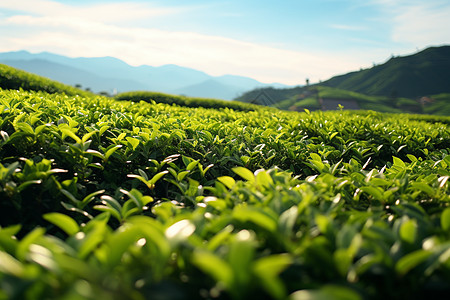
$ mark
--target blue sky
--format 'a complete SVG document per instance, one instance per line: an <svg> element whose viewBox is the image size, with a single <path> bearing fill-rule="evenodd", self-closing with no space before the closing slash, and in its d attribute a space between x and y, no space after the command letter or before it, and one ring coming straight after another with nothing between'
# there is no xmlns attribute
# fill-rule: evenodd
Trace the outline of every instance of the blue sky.
<svg viewBox="0 0 450 300"><path fill-rule="evenodd" d="M47 51L73 57L114 56L132 65L153 65L176 64L201 70L212 75L234 74L251 77L264 82L277 82L294 85L304 83L307 77L313 83L333 76L384 62L392 55L407 55L434 45L450 44L450 0L299 0L295 1L241 0L206 1L202 0L129 1L119 0L110 1L98 0L89 1L25 0L1 0L0 5L0 52L23 50L34 52Z"/></svg>

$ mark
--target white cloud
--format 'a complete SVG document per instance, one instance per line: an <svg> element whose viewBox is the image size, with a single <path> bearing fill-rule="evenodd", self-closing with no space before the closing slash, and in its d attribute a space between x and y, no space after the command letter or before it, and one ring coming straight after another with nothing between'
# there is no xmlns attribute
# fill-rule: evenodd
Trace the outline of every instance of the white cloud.
<svg viewBox="0 0 450 300"><path fill-rule="evenodd" d="M2 0L0 3L0 8L19 11L23 14L30 14L51 17L79 17L85 20L90 20L100 22L114 22L127 21L179 13L187 10L187 7L157 7L142 3L136 2L110 3L103 4L71 5L67 5L53 1L47 0Z"/></svg>
<svg viewBox="0 0 450 300"><path fill-rule="evenodd" d="M72 56L114 56L134 65L144 64L159 65L171 63L203 70L213 75L232 74L248 76L267 82L277 81L292 84L304 83L305 76L314 81L324 79L346 70L350 70L359 67L350 56L343 60L325 56L286 50L245 42L223 37L206 35L190 32L173 32L156 29L138 28L126 28L73 18L55 17L14 16L6 20L6 26L22 28L34 28L32 33L11 37L2 44L9 47L0 47L0 51L5 51L17 49L27 49L31 51L55 51L61 54Z"/></svg>
<svg viewBox="0 0 450 300"><path fill-rule="evenodd" d="M426 2L422 5L408 7L394 19L395 24L392 36L395 42L406 42L421 47L432 45L447 43L450 43L450 5L443 7L430 5L431 3Z"/></svg>
<svg viewBox="0 0 450 300"><path fill-rule="evenodd" d="M219 36L207 35L192 32L170 31L153 28L122 26L108 22L103 18L97 18L90 8L70 6L46 0L28 1L14 1L1 2L0 7L21 10L21 14L17 14L6 18L0 18L0 51L27 50L34 52L47 51L74 57L114 56L133 65L146 64L156 66L166 64L176 64L201 70L213 75L233 74L252 77L263 82L280 82L290 84L303 84L307 76L311 82L327 79L334 75L359 68L361 63L353 53L342 55L319 52L313 53L287 50L233 39ZM96 5L97 9L111 12L107 14L111 19L119 13L124 21L135 13L130 7L121 11L124 3L102 5ZM153 10L144 6L140 7L142 15L151 14ZM22 8L16 2L28 4Z"/></svg>
<svg viewBox="0 0 450 300"><path fill-rule="evenodd" d="M391 38L394 42L407 44L411 46L423 48L432 45L450 44L450 3L446 0L431 0L427 1L411 0L373 0L373 3L380 6L386 14L392 17L390 20L392 27L391 34Z"/></svg>

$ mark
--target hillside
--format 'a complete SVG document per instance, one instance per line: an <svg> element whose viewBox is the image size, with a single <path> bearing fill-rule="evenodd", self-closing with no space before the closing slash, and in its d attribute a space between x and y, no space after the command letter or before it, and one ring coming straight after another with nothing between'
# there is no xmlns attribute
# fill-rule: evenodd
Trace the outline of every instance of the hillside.
<svg viewBox="0 0 450 300"><path fill-rule="evenodd" d="M348 109L368 109L383 112L398 112L421 113L444 115L450 115L450 85L448 81L450 77L450 46L429 48L412 56L394 57L384 64L369 69L338 76L316 85L301 87L276 89L272 88L261 88L249 91L235 99L239 101L254 103L258 103L261 98L269 98L274 107L287 110L300 110L307 109L311 110L322 109L326 110L335 109L341 104Z"/></svg>
<svg viewBox="0 0 450 300"><path fill-rule="evenodd" d="M17 69L6 65L0 64L0 89L13 89L17 90L21 89L27 91L41 91L49 93L63 93L67 95L91 95L91 93L81 90L72 86L63 84L57 81L52 80L41 76Z"/></svg>
<svg viewBox="0 0 450 300"><path fill-rule="evenodd" d="M444 93L450 93L450 86L449 82L450 74L450 46L443 46L428 48L413 55L398 57L393 57L383 64L375 66L371 68L334 77L321 83L320 85L358 92L368 95L395 97L417 98Z"/></svg>
<svg viewBox="0 0 450 300"><path fill-rule="evenodd" d="M110 87L114 87L118 90L125 90L129 89L138 90L146 89L145 85L139 82L123 78L122 79L113 77L107 78L108 73L103 76L80 68L42 59L31 59L29 60L4 60L6 64L15 68L56 80L72 86L79 85L84 88L89 88L96 92L106 92L111 93L113 89Z"/></svg>
<svg viewBox="0 0 450 300"><path fill-rule="evenodd" d="M318 86L300 87L285 89L264 88L250 91L237 98L236 100L248 103L263 104L258 100L263 96L269 98L271 102L275 104L269 105L284 110L304 111L304 109L313 110L336 110L341 104L344 109L369 110L397 113L403 112L410 113L422 113L446 116L450 115L450 93L439 94L424 98L425 100L421 101L404 97L370 96L361 93L325 86Z"/></svg>

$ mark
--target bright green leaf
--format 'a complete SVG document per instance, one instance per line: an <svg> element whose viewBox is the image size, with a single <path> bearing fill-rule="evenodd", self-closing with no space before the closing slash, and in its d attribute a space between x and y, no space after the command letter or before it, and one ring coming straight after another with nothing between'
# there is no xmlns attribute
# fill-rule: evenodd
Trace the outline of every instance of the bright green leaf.
<svg viewBox="0 0 450 300"><path fill-rule="evenodd" d="M404 168L407 166L405 164L400 158L393 156L393 164L394 166L398 166Z"/></svg>
<svg viewBox="0 0 450 300"><path fill-rule="evenodd" d="M5 252L0 250L0 272L3 273L13 275L13 276L20 277L24 274L25 270L24 266L17 260L12 256L9 254Z"/></svg>
<svg viewBox="0 0 450 300"><path fill-rule="evenodd" d="M217 282L221 282L223 284L228 288L232 288L233 278L233 272L229 264L225 261L212 253L204 251L196 250L192 256L192 263L204 272L214 278Z"/></svg>
<svg viewBox="0 0 450 300"><path fill-rule="evenodd" d="M19 260L24 260L31 244L32 244L40 238L45 234L45 229L43 228L37 227L32 231L25 236L20 242L17 248L16 255Z"/></svg>
<svg viewBox="0 0 450 300"><path fill-rule="evenodd" d="M414 242L416 238L417 228L417 224L415 220L410 219L405 221L401 224L399 233L401 238L405 241L409 243L413 243Z"/></svg>
<svg viewBox="0 0 450 300"><path fill-rule="evenodd" d="M432 253L431 251L425 250L420 249L406 255L400 258L395 267L398 273L402 274L403 275L407 274L410 270L417 266L429 258Z"/></svg>
<svg viewBox="0 0 450 300"><path fill-rule="evenodd" d="M272 255L260 258L261 259L256 260L254 264L254 268L255 274L263 274L263 276L273 277L277 276L290 265L291 265L293 261L292 257L288 254L275 254L277 255Z"/></svg>
<svg viewBox="0 0 450 300"><path fill-rule="evenodd" d="M122 145L116 145L107 150L104 156L106 161L107 161L112 154L119 149L122 148Z"/></svg>
<svg viewBox="0 0 450 300"><path fill-rule="evenodd" d="M310 153L310 156L313 161L322 162L322 158L316 153Z"/></svg>
<svg viewBox="0 0 450 300"><path fill-rule="evenodd" d="M273 180L269 174L264 170L258 170L256 173L256 183L261 186L267 188L268 188L273 185Z"/></svg>
<svg viewBox="0 0 450 300"><path fill-rule="evenodd" d="M435 192L432 187L431 187L427 184L423 182L412 182L411 185L412 188L419 190L423 192L424 192L430 196L432 196L436 193Z"/></svg>
<svg viewBox="0 0 450 300"><path fill-rule="evenodd" d="M75 133L71 130L67 128L62 128L60 129L63 134L70 137L74 140L76 141L76 143L80 144L82 141L79 137L75 135Z"/></svg>
<svg viewBox="0 0 450 300"><path fill-rule="evenodd" d="M139 144L141 142L137 139L132 137L126 137L126 139L130 145L131 145L133 150L135 150Z"/></svg>
<svg viewBox="0 0 450 300"><path fill-rule="evenodd" d="M239 206L234 209L232 214L234 218L243 221L249 221L271 232L275 231L277 227L277 223L275 219L260 209L255 207L243 207Z"/></svg>
<svg viewBox="0 0 450 300"><path fill-rule="evenodd" d="M70 236L76 234L80 230L78 225L73 219L66 215L59 213L55 212L53 213L48 213L44 215L43 216L44 219L55 225L61 229L65 232Z"/></svg>
<svg viewBox="0 0 450 300"><path fill-rule="evenodd" d="M149 182L150 184L154 184L160 179L168 173L170 172L166 170L167 171L163 171L158 173L151 178Z"/></svg>
<svg viewBox="0 0 450 300"><path fill-rule="evenodd" d="M294 293L290 295L289 300L362 300L362 297L356 292L350 288L336 285L327 285L317 290L301 290Z"/></svg>
<svg viewBox="0 0 450 300"><path fill-rule="evenodd" d="M450 207L448 208L447 208L442 212L441 219L441 225L442 229L446 231L450 231Z"/></svg>
<svg viewBox="0 0 450 300"><path fill-rule="evenodd" d="M235 167L231 169L233 170L232 171L244 179L250 182L254 182L255 178L254 174L251 171L246 168L242 167Z"/></svg>
<svg viewBox="0 0 450 300"><path fill-rule="evenodd" d="M222 176L217 178L217 180L218 180L222 183L229 189L233 188L234 184L235 186L235 181L232 177L228 176Z"/></svg>

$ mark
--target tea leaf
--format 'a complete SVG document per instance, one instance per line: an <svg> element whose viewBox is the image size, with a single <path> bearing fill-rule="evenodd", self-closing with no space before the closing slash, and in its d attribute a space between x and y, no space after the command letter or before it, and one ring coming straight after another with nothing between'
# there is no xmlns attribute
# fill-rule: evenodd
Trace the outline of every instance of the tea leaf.
<svg viewBox="0 0 450 300"><path fill-rule="evenodd" d="M404 256L398 261L395 267L397 272L403 275L407 274L410 270L414 268L429 258L432 253L432 252L425 250L420 249L420 250L415 251Z"/></svg>
<svg viewBox="0 0 450 300"><path fill-rule="evenodd" d="M227 287L231 288L233 284L233 272L231 268L227 262L221 259L212 253L198 250L193 253L192 260L193 264L206 273L213 277L216 281L221 283Z"/></svg>
<svg viewBox="0 0 450 300"><path fill-rule="evenodd" d="M250 182L254 182L255 178L254 174L251 171L246 168L242 167L235 167L231 169L233 170L232 171L244 179Z"/></svg>
<svg viewBox="0 0 450 300"><path fill-rule="evenodd" d="M67 128L62 128L60 129L64 136L65 135L71 137L76 143L81 144L82 140L77 136L76 136L74 132L71 132L73 131Z"/></svg>
<svg viewBox="0 0 450 300"><path fill-rule="evenodd" d="M139 144L141 142L137 139L132 137L126 137L126 139L130 144L131 145L133 150L135 150Z"/></svg>
<svg viewBox="0 0 450 300"><path fill-rule="evenodd" d="M407 166L405 164L400 158L393 156L393 162L394 166L398 166L404 168Z"/></svg>
<svg viewBox="0 0 450 300"><path fill-rule="evenodd" d="M442 212L441 217L441 225L442 229L446 231L450 231L450 208L447 208Z"/></svg>
<svg viewBox="0 0 450 300"><path fill-rule="evenodd" d="M234 184L235 186L235 181L232 177L226 176L223 176L216 178L222 183L229 189L233 188Z"/></svg>
<svg viewBox="0 0 450 300"><path fill-rule="evenodd" d="M289 298L291 300L324 300L328 299L337 300L362 300L363 298L356 292L349 288L335 285L327 285L317 290L302 290L292 293Z"/></svg>
<svg viewBox="0 0 450 300"><path fill-rule="evenodd" d="M16 277L22 277L25 271L25 269L21 263L12 256L9 254L5 252L0 250L0 271L3 273L12 275Z"/></svg>
<svg viewBox="0 0 450 300"><path fill-rule="evenodd" d="M400 236L402 239L403 240L409 243L414 243L415 239L416 239L417 227L417 223L413 220L405 220L400 227Z"/></svg>
<svg viewBox="0 0 450 300"><path fill-rule="evenodd" d="M44 215L43 214L43 218L48 221L52 223L61 229L65 232L70 236L76 234L80 229L77 223L71 218L70 217L60 213L48 213Z"/></svg>

